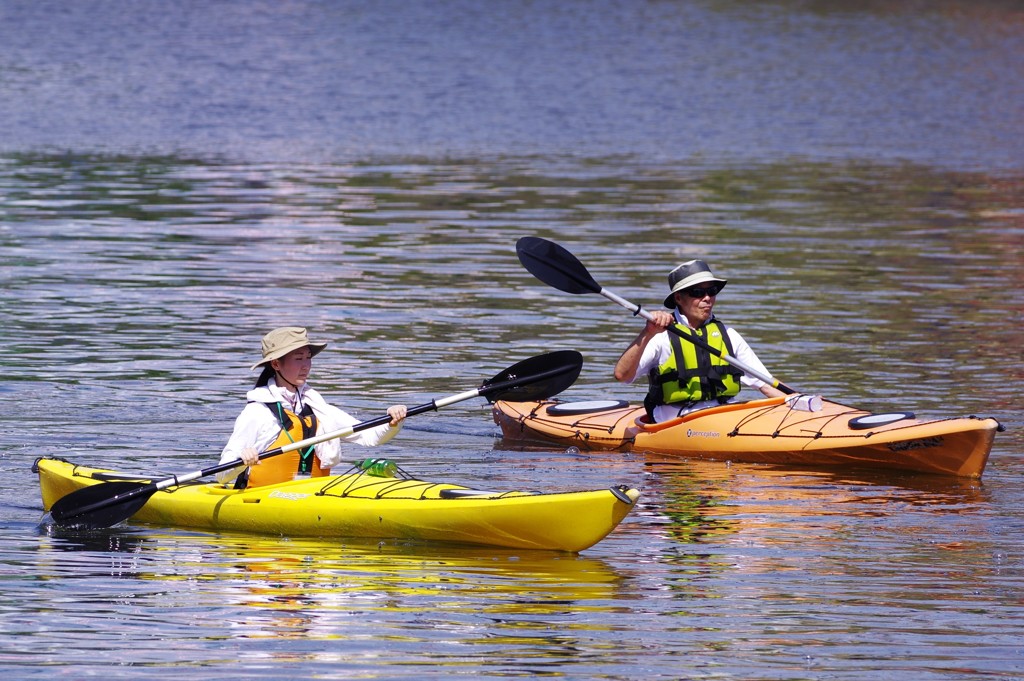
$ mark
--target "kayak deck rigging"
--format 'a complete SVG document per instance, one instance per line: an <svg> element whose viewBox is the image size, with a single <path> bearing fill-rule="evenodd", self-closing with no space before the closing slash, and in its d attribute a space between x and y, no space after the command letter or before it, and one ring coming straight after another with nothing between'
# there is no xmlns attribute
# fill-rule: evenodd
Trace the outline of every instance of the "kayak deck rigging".
<svg viewBox="0 0 1024 681"><path fill-rule="evenodd" d="M556 442L574 445L583 450L617 450L660 453L685 458L797 466L836 466L882 468L965 477L981 477L996 434L1004 428L992 418L967 417L918 420L909 411L878 414L819 398L814 408L799 408L801 395L730 403L697 410L658 424L650 422L642 405L612 406L604 409L574 410L571 403L549 400L516 403L500 400L494 403L492 413L506 440Z"/></svg>

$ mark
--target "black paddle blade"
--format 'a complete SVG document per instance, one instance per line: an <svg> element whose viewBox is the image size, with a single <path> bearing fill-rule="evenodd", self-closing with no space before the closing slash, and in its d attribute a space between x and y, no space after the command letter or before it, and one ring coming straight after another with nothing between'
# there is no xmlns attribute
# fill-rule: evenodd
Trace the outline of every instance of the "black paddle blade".
<svg viewBox="0 0 1024 681"><path fill-rule="evenodd" d="M562 350L536 356L517 363L484 382L480 389L480 395L486 397L492 403L498 399L523 402L543 399L556 395L571 386L579 376L583 363L582 355L578 351Z"/></svg>
<svg viewBox="0 0 1024 681"><path fill-rule="evenodd" d="M540 281L565 292L575 294L600 293L602 288L574 255L554 242L537 237L522 237L517 242L516 248L518 257L522 265Z"/></svg>
<svg viewBox="0 0 1024 681"><path fill-rule="evenodd" d="M80 489L63 497L53 504L50 510L50 514L57 526L87 529L93 529L110 527L128 518L138 511L157 490L155 484L123 481L111 481Z"/></svg>

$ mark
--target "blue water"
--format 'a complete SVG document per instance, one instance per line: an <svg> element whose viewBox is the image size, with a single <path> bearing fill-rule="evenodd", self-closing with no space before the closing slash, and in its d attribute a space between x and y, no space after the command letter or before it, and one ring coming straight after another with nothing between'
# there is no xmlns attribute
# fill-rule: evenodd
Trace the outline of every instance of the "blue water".
<svg viewBox="0 0 1024 681"><path fill-rule="evenodd" d="M501 155L631 156L647 160L816 158L921 163L972 170L1019 169L1024 150L1020 128L1024 113L1024 15L1014 2L797 2L580 2L304 2L131 2L8 2L0 6L0 149L210 156L253 161L361 161L376 157L482 157Z"/></svg>

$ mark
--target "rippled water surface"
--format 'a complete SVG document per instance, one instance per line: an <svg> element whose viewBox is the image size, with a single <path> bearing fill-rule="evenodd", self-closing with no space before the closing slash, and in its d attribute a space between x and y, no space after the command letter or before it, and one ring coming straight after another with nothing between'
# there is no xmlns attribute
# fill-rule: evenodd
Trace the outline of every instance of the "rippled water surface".
<svg viewBox="0 0 1024 681"><path fill-rule="evenodd" d="M223 678L550 676L576 678L827 679L1011 679L1024 677L1024 443L1021 413L1024 210L1021 9L1013 2L875 2L492 3L257 3L78 3L0 4L0 398L0 670L22 677ZM394 542L347 542L210 533L134 525L83 534L45 526L32 461L41 454L152 475L183 473L214 464L251 383L261 335L272 326L300 323L331 344L315 361L313 385L358 416L371 419L396 400L412 405L467 390L520 359L553 349L580 349L586 365L567 399L639 398L638 388L615 383L611 368L640 322L599 296L573 296L542 285L518 264L514 242L526 234L554 239L574 252L603 286L649 307L664 298L666 272L680 261L701 256L730 281L715 310L744 333L774 374L789 385L873 410L911 410L922 416L991 415L1004 424L981 481L880 472L802 470L517 446L502 441L482 398L414 417L384 453L418 476L503 489L583 489L622 483L642 488L641 503L607 539L578 555Z"/></svg>

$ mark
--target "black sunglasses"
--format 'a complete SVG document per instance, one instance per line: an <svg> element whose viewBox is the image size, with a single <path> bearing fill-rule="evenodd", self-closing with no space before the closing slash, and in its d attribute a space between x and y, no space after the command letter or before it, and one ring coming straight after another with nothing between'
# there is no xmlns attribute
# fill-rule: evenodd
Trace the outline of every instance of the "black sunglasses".
<svg viewBox="0 0 1024 681"><path fill-rule="evenodd" d="M697 299L703 298L705 296L715 297L721 290L723 288L719 285L713 285L708 287L691 287L683 290L682 292L688 296Z"/></svg>

